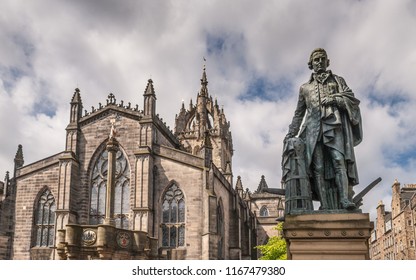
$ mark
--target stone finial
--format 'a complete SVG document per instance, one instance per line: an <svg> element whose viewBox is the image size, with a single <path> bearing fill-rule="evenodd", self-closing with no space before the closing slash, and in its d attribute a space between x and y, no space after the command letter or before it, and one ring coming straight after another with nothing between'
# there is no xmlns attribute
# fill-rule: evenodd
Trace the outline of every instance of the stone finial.
<svg viewBox="0 0 416 280"><path fill-rule="evenodd" d="M243 190L242 179L241 181L241 176L237 176L237 180L235 189L238 190Z"/></svg>
<svg viewBox="0 0 416 280"><path fill-rule="evenodd" d="M114 94L112 93L111 92L108 96L107 102L107 106L109 104L114 104L116 103L116 99Z"/></svg>
<svg viewBox="0 0 416 280"><path fill-rule="evenodd" d="M205 87L208 83L206 71L206 68L204 64L203 71L203 72L201 80L201 85L205 85Z"/></svg>
<svg viewBox="0 0 416 280"><path fill-rule="evenodd" d="M82 103L81 97L80 94L80 90L79 88L75 88L75 90L73 96L71 100L71 103Z"/></svg>
<svg viewBox="0 0 416 280"><path fill-rule="evenodd" d="M193 107L193 102L191 97L189 105L189 111L191 111Z"/></svg>
<svg viewBox="0 0 416 280"><path fill-rule="evenodd" d="M250 200L251 198L251 193L249 189L247 187L246 190L244 194L243 193L243 198L247 200Z"/></svg>
<svg viewBox="0 0 416 280"><path fill-rule="evenodd" d="M207 89L208 82L207 78L206 69L204 65L203 72L201 80L201 89L199 95L202 96L207 97L209 96L208 91L208 87Z"/></svg>
<svg viewBox="0 0 416 280"><path fill-rule="evenodd" d="M263 176L262 174L261 179L259 185L256 191L256 193L261 193L268 189L268 186L266 182L264 174Z"/></svg>
<svg viewBox="0 0 416 280"><path fill-rule="evenodd" d="M78 123L79 120L82 116L82 111L83 107L81 98L80 91L78 88L76 88L70 103L71 104L70 117L70 124Z"/></svg>
<svg viewBox="0 0 416 280"><path fill-rule="evenodd" d="M146 88L144 92L144 95L155 95L155 92L152 79L148 79L148 82Z"/></svg>
<svg viewBox="0 0 416 280"><path fill-rule="evenodd" d="M15 164L15 168L19 168L23 166L24 165L24 161L23 154L22 146L20 143L18 146L18 149L15 156L14 161Z"/></svg>
<svg viewBox="0 0 416 280"><path fill-rule="evenodd" d="M144 96L144 100L143 113L145 117L154 117L156 114L156 97L152 79L149 79L143 96Z"/></svg>
<svg viewBox="0 0 416 280"><path fill-rule="evenodd" d="M230 173L228 174L232 173L231 166L231 162L229 161L227 161L225 168L225 173Z"/></svg>

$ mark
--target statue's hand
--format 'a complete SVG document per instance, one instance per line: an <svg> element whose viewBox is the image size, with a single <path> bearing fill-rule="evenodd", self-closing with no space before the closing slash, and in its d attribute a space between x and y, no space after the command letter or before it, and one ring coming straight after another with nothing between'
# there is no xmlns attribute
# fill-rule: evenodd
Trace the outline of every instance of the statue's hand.
<svg viewBox="0 0 416 280"><path fill-rule="evenodd" d="M323 97L321 103L323 104L321 105L327 106L334 105L338 104L336 102L336 98L331 96L325 96L327 97Z"/></svg>
<svg viewBox="0 0 416 280"><path fill-rule="evenodd" d="M345 104L343 98L339 97L327 96L322 99L322 104L325 106L335 106L342 109L345 108Z"/></svg>

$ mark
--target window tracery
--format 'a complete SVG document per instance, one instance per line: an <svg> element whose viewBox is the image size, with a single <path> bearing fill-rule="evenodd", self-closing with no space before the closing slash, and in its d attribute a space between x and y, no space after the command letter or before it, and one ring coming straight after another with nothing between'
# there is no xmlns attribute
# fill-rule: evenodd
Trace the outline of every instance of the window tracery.
<svg viewBox="0 0 416 280"><path fill-rule="evenodd" d="M130 206L129 202L130 190L130 171L127 159L122 151L119 150L116 154L116 170L114 196L114 216L116 227L120 228L127 229L129 225L129 216ZM90 221L90 224L101 224L104 222L106 206L107 175L108 171L108 151L104 150L97 159L93 169L91 181Z"/></svg>
<svg viewBox="0 0 416 280"><path fill-rule="evenodd" d="M162 201L162 221L161 225L162 233L162 247L169 247L173 248L180 247L185 245L185 201L183 193L177 185L174 184L168 188L164 194Z"/></svg>
<svg viewBox="0 0 416 280"><path fill-rule="evenodd" d="M34 245L40 247L48 247L53 246L54 242L55 216L56 206L54 197L49 189L46 189L39 198L36 208L35 217L35 232Z"/></svg>

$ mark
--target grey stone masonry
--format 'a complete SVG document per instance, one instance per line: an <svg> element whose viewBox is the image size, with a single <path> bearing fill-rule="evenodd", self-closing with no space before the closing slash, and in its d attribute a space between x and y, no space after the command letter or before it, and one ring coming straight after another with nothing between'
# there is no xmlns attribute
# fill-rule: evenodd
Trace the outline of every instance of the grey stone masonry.
<svg viewBox="0 0 416 280"><path fill-rule="evenodd" d="M207 76L204 68L196 104L185 110L183 105L175 122L175 133L171 130L157 113L156 93L153 81L148 79L142 98L143 110L139 110L139 106L117 99L113 93L108 94L107 100L85 111L79 88L75 89L69 105L69 121L63 136L66 140L64 151L24 166L23 151L20 145L16 154L13 177L0 184L0 259L185 259L189 260L250 259L257 258L256 250L259 219L255 214L259 205L276 203L276 197L257 196L250 205L251 193L243 190L240 177L234 189L232 164L233 148L230 125L223 111L209 94ZM111 141L117 141L114 150L106 148ZM270 212L273 216L279 211L270 205Z"/></svg>

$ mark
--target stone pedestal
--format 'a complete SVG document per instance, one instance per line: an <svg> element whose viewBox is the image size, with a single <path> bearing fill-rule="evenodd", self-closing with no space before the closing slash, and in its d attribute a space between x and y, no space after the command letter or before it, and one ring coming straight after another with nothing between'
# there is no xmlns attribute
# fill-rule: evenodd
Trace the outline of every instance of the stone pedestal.
<svg viewBox="0 0 416 280"><path fill-rule="evenodd" d="M368 240L370 236L370 232L373 228L373 224L369 218L369 214L357 213L312 213L314 214L291 215L286 215L283 230L283 234L287 243L288 254L288 259L297 260L365 260L369 259L369 247Z"/></svg>

